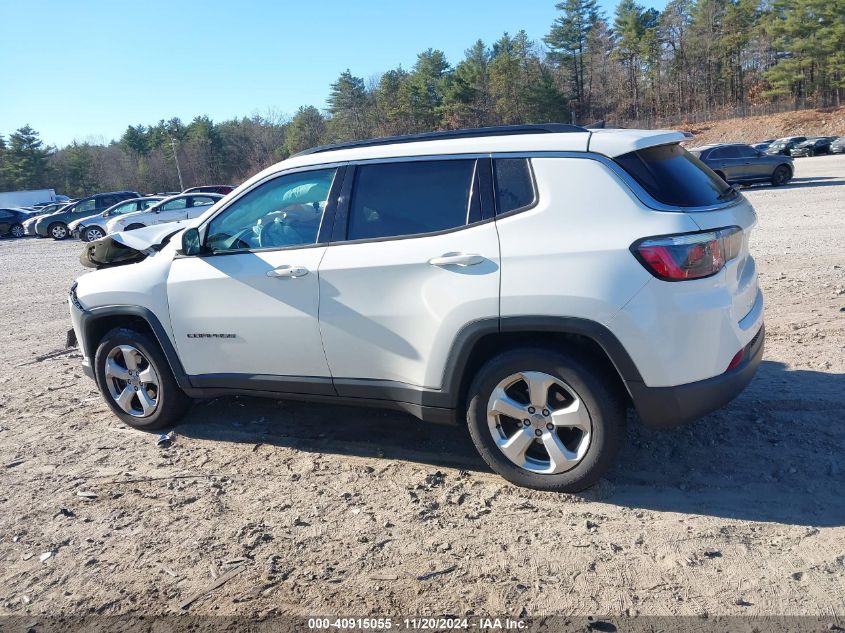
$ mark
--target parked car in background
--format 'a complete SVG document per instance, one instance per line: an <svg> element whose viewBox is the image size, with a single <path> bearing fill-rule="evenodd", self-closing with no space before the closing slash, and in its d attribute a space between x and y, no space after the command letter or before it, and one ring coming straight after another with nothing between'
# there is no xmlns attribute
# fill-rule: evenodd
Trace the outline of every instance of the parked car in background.
<svg viewBox="0 0 845 633"><path fill-rule="evenodd" d="M792 137L785 137L774 141L765 152L770 155L779 154L789 156L791 149L800 143L807 140L807 137L803 136L796 136Z"/></svg>
<svg viewBox="0 0 845 633"><path fill-rule="evenodd" d="M768 141L763 141L752 145L753 148L759 151L764 152L767 150L774 141L772 140L766 140Z"/></svg>
<svg viewBox="0 0 845 633"><path fill-rule="evenodd" d="M23 223L30 217L30 213L24 210L16 208L0 208L0 236L8 235L15 238L24 237L25 233Z"/></svg>
<svg viewBox="0 0 845 633"><path fill-rule="evenodd" d="M830 152L832 140L828 137L812 137L803 142L796 144L790 151L791 157L810 157L822 154L826 154Z"/></svg>
<svg viewBox="0 0 845 633"><path fill-rule="evenodd" d="M144 211L131 213L110 219L106 224L106 230L107 234L123 231L130 231L148 226L181 220L197 218L224 196L217 194L181 194L161 200Z"/></svg>
<svg viewBox="0 0 845 633"><path fill-rule="evenodd" d="M36 236L35 226L37 221L42 217L60 211L69 205L69 203L62 202L60 203L54 203L31 213L23 225L25 236Z"/></svg>
<svg viewBox="0 0 845 633"><path fill-rule="evenodd" d="M73 236L86 242L102 238L106 235L106 225L109 219L117 216L144 210L163 199L159 196L149 196L147 197L135 198L119 202L100 213L75 220L68 224L68 228Z"/></svg>
<svg viewBox="0 0 845 633"><path fill-rule="evenodd" d="M119 202L127 199L140 197L139 193L132 191L116 191L97 194L82 199L55 213L41 217L35 224L35 230L37 235L44 237L50 236L57 240L62 240L71 235L67 225L74 220L85 217L101 212Z"/></svg>
<svg viewBox="0 0 845 633"><path fill-rule="evenodd" d="M713 144L690 149L691 153L695 155L725 181L732 184L754 183L767 181L776 186L785 184L791 179L794 173L794 166L791 158L779 154L769 155L744 144Z"/></svg>
<svg viewBox="0 0 845 633"><path fill-rule="evenodd" d="M235 187L231 185L210 185L206 186L198 186L189 188L182 192L186 194L191 193L214 193L222 195L226 195L235 189Z"/></svg>
<svg viewBox="0 0 845 633"><path fill-rule="evenodd" d="M836 154L845 153L845 136L841 136L832 141L830 148L831 153Z"/></svg>

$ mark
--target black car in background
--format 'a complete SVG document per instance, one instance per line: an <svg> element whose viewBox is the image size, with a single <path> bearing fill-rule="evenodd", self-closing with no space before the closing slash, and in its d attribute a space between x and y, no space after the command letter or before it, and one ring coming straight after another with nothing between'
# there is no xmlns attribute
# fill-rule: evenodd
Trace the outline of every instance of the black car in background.
<svg viewBox="0 0 845 633"><path fill-rule="evenodd" d="M800 143L807 140L807 136L795 136L791 137L786 137L776 140L765 150L767 154L773 155L778 154L789 156L792 149Z"/></svg>
<svg viewBox="0 0 845 633"><path fill-rule="evenodd" d="M0 236L10 235L12 237L19 238L24 236L25 232L23 226L23 222L31 217L31 214L19 209L9 208L0 208Z"/></svg>
<svg viewBox="0 0 845 633"><path fill-rule="evenodd" d="M790 155L794 157L810 157L822 154L826 154L830 152L832 141L831 137L812 137L798 144L790 150Z"/></svg>
<svg viewBox="0 0 845 633"><path fill-rule="evenodd" d="M780 154L770 155L745 144L716 144L692 148L689 151L701 160L726 182L741 184L763 182L769 182L775 186L786 184L792 177L794 173L792 158Z"/></svg>
<svg viewBox="0 0 845 633"><path fill-rule="evenodd" d="M834 154L838 154L845 153L845 136L841 136L835 139L831 144L830 148L830 152Z"/></svg>

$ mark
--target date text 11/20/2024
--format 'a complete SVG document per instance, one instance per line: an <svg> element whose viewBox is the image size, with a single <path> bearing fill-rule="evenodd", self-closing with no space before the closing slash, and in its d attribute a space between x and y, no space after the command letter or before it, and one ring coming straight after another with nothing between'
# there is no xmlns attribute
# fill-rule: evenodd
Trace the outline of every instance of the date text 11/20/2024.
<svg viewBox="0 0 845 633"><path fill-rule="evenodd" d="M393 630L393 629L438 631L443 630L521 630L526 629L528 625L527 621L519 619L486 617L466 618L425 617L405 618L384 618L372 617L370 618L309 618L307 623L308 629L317 630Z"/></svg>

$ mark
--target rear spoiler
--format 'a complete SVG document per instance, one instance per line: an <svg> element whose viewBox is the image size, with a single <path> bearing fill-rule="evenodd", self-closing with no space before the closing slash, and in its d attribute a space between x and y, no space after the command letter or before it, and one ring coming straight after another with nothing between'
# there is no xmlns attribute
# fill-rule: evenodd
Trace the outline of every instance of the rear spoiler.
<svg viewBox="0 0 845 633"><path fill-rule="evenodd" d="M665 130L644 130L599 128L592 129L588 143L587 151L595 152L613 158L618 156L650 147L684 142L692 139L693 135L688 132Z"/></svg>

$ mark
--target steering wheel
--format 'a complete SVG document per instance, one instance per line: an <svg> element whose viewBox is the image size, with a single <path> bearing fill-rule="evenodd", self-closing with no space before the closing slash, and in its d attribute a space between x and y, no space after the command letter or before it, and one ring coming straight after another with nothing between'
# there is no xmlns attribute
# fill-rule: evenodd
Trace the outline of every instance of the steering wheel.
<svg viewBox="0 0 845 633"><path fill-rule="evenodd" d="M262 224L259 233L258 238L259 248L281 247L302 244L304 241L299 233L289 225L277 218Z"/></svg>

